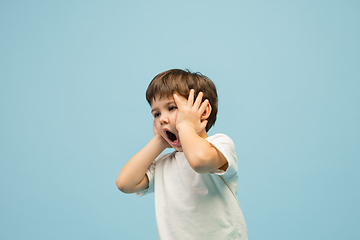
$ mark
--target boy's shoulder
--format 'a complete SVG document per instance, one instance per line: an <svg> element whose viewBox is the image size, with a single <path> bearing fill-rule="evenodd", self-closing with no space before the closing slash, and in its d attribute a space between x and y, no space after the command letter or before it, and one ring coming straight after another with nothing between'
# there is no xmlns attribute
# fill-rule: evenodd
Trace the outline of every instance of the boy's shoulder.
<svg viewBox="0 0 360 240"><path fill-rule="evenodd" d="M207 137L206 140L208 140L210 142L227 142L233 144L234 144L233 140L227 135L222 133L217 133L213 135Z"/></svg>
<svg viewBox="0 0 360 240"><path fill-rule="evenodd" d="M207 142L208 141L221 152L225 155L226 159L227 157L227 153L231 153L232 155L236 155L236 150L235 145L233 141L228 135L220 133L217 133L206 138Z"/></svg>

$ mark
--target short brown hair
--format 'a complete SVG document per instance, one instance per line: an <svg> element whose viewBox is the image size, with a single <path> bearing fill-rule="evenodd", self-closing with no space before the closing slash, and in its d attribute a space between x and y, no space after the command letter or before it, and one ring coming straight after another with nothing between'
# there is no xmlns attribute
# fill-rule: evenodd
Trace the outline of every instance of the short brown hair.
<svg viewBox="0 0 360 240"><path fill-rule="evenodd" d="M198 72L193 73L188 70L174 69L169 70L159 74L153 78L148 87L146 93L146 99L151 106L153 100L157 97L165 97L172 98L174 93L177 93L187 99L189 95L190 90L193 89L195 90L195 99L199 92L203 92L203 100L208 99L212 109L210 115L207 120L208 122L206 128L206 132L215 124L218 108L218 100L216 88L214 83L207 77Z"/></svg>

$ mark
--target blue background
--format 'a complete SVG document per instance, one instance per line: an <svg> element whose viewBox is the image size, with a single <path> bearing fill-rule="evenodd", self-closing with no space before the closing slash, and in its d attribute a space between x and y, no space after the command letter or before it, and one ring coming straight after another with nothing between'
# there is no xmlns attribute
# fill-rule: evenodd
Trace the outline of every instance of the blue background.
<svg viewBox="0 0 360 240"><path fill-rule="evenodd" d="M125 239L157 239L153 194L142 198L124 194L117 190L115 180L122 166L152 138L152 117L144 95L147 85L156 74L172 68L187 68L193 71L199 71L211 78L217 86L219 97L219 111L217 123L209 133L226 133L235 141L239 163L239 185L238 196L247 223L250 240L275 239L359 239L359 212L360 107L360 2L348 0L282 1L249 0L237 1L0 1L0 176L1 186L0 239Z"/></svg>

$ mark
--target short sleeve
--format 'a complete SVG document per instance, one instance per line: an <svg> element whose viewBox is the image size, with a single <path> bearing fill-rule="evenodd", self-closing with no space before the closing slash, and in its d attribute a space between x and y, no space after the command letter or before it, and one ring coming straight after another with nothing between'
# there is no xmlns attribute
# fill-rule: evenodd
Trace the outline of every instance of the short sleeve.
<svg viewBox="0 0 360 240"><path fill-rule="evenodd" d="M135 195L139 196L143 196L149 193L155 192L154 191L154 181L155 169L156 159L150 166L147 172L146 173L147 176L149 181L149 185L147 189L137 192L135 192Z"/></svg>
<svg viewBox="0 0 360 240"><path fill-rule="evenodd" d="M147 194L150 193L154 192L155 173L157 163L162 160L166 158L169 154L165 154L163 155L159 155L153 162L150 166L147 172L146 173L147 176L149 181L149 186L147 189L134 193L138 196L142 196Z"/></svg>
<svg viewBox="0 0 360 240"><path fill-rule="evenodd" d="M235 145L231 138L224 134L216 134L212 136L211 136L205 139L207 140L223 154L226 159L228 163L228 167L226 171L221 170L219 169L212 174L215 174L219 175L223 178L226 179L230 179L238 176L238 172L237 159L236 154Z"/></svg>

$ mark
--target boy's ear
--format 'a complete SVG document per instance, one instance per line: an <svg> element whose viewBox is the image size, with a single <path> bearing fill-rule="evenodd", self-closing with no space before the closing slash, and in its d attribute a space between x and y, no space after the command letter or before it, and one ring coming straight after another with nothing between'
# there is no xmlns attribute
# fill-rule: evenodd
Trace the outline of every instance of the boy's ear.
<svg viewBox="0 0 360 240"><path fill-rule="evenodd" d="M212 110L211 105L209 102L208 104L200 119L201 121L204 120L208 119L210 115Z"/></svg>

